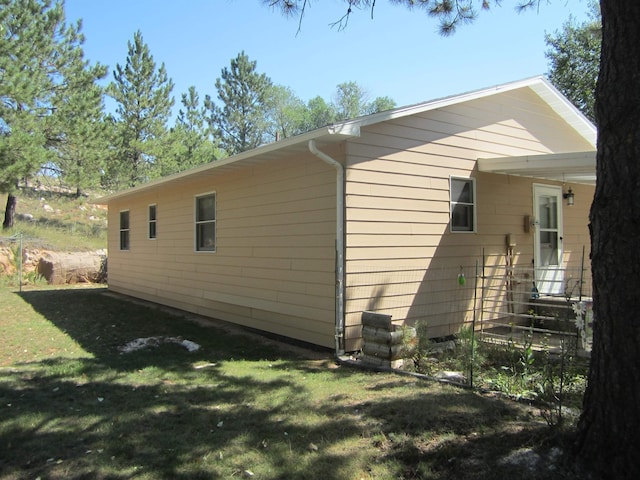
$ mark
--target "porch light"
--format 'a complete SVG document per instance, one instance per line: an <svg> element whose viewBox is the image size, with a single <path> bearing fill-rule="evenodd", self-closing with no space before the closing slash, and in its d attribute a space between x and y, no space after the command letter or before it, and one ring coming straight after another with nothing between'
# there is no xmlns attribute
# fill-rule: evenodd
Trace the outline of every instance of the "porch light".
<svg viewBox="0 0 640 480"><path fill-rule="evenodd" d="M569 206L573 206L574 204L574 199L575 195L570 187L566 193L563 193L563 198L566 199L568 207Z"/></svg>

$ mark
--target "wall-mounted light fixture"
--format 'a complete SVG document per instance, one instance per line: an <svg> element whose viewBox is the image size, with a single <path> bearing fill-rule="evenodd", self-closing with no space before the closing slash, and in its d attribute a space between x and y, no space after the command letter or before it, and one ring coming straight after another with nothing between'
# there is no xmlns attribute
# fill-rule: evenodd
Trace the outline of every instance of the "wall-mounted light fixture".
<svg viewBox="0 0 640 480"><path fill-rule="evenodd" d="M570 187L566 193L563 193L563 198L567 201L567 205L569 206L573 206L574 204L575 195Z"/></svg>

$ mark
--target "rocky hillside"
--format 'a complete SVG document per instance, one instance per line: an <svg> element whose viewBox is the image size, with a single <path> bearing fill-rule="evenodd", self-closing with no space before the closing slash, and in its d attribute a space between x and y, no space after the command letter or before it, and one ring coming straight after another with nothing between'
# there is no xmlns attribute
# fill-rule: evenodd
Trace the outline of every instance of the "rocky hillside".
<svg viewBox="0 0 640 480"><path fill-rule="evenodd" d="M99 281L105 278L106 254L107 211L105 206L92 204L90 199L100 197L101 193L77 198L70 191L57 187L22 187L18 193L14 229L0 231L0 275L6 279L17 275L20 264L19 249L22 244L22 263L23 281L46 281L50 283L72 283L84 281ZM0 197L1 207L0 213L3 217L6 203L6 194Z"/></svg>

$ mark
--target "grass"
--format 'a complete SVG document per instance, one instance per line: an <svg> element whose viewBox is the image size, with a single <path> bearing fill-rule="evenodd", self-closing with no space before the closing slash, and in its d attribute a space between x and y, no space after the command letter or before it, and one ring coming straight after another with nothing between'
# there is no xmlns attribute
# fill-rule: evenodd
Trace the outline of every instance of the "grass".
<svg viewBox="0 0 640 480"><path fill-rule="evenodd" d="M16 233L22 233L25 243L25 247L44 249L74 251L82 251L104 249L107 245L107 210L99 206L90 204L89 199L84 197L76 198L69 194L52 191L42 191L29 188L21 188L17 195L17 202L15 223L12 229L1 231L0 236L8 237ZM4 210L6 203L6 194L0 198L0 215L4 216ZM34 220L25 220L23 215L31 215Z"/></svg>
<svg viewBox="0 0 640 480"><path fill-rule="evenodd" d="M225 478L292 479L442 479L573 478L555 463L551 472L543 456L553 446L570 437L571 431L550 430L534 408L497 397L402 375L374 372L336 365L330 353L292 348L229 328L202 324L171 312L115 297L102 288L65 289L37 288L19 293L0 287L2 349L0 353L0 479L198 479ZM198 351L189 351L175 342L121 354L120 347L135 339L154 336L178 337L199 343ZM503 461L512 451L534 447L544 459L533 468Z"/></svg>

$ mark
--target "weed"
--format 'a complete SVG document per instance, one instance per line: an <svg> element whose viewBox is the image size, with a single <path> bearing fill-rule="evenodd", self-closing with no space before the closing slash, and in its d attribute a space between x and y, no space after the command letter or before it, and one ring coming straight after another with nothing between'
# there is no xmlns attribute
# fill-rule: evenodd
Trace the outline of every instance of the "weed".
<svg viewBox="0 0 640 480"><path fill-rule="evenodd" d="M403 336L403 344L405 353L405 357L411 359L413 369L418 373L428 374L428 358L431 351L432 342L427 334L428 326L426 321L418 320L415 324L414 331L410 332L406 329Z"/></svg>
<svg viewBox="0 0 640 480"><path fill-rule="evenodd" d="M560 354L552 354L549 345L549 336L542 336L541 349L534 344L533 320L530 328L524 331L518 341L511 336L504 345L480 343L470 328L462 328L457 336L456 349L439 358L437 363L425 360L433 353L434 343L425 338L427 334L426 328L418 328L418 338L413 342L422 347L415 350L412 358L415 371L435 375L437 369L456 369L464 371L475 386L502 392L514 398L535 401L539 407L541 416L549 426L560 426L563 422L563 409L568 401L571 407L575 409L580 407L582 395L584 391L587 365L576 360L575 345L562 336Z"/></svg>
<svg viewBox="0 0 640 480"><path fill-rule="evenodd" d="M485 360L473 329L469 326L461 329L457 336L459 352L459 358L462 368L466 375L466 377L471 385L473 384L473 380L474 372L479 372Z"/></svg>
<svg viewBox="0 0 640 480"><path fill-rule="evenodd" d="M35 286L39 286L47 284L47 280L41 275L35 271L24 272L22 278L23 284L26 284Z"/></svg>

